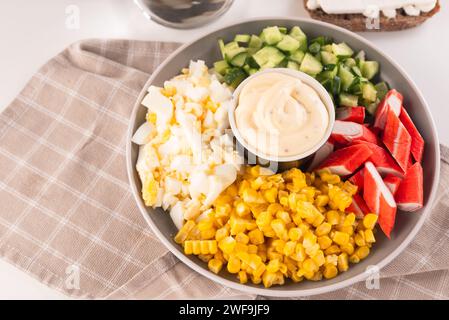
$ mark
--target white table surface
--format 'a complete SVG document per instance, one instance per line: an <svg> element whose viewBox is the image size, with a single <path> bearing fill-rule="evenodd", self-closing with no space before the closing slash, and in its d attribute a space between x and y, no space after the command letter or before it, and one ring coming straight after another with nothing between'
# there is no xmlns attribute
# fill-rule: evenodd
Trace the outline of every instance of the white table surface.
<svg viewBox="0 0 449 320"><path fill-rule="evenodd" d="M0 110L8 105L39 67L72 42L86 38L125 38L147 40L188 41L211 29L246 18L261 16L306 16L301 0L236 0L228 13L215 22L203 28L183 31L165 28L147 20L131 0L2 0L0 4ZM449 62L449 10L446 6L439 14L419 28L395 33L362 34L403 66L421 89L431 108L438 128L441 142L449 145L449 106L446 96L449 90ZM49 288L0 259L0 299L65 299L64 295ZM80 11L80 28L76 30L66 28L66 8L70 5L77 5Z"/></svg>

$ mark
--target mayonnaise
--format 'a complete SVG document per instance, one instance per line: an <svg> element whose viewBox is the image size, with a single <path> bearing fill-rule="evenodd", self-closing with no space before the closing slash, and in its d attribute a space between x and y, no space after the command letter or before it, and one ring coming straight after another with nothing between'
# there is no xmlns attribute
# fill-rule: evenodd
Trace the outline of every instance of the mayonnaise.
<svg viewBox="0 0 449 320"><path fill-rule="evenodd" d="M246 143L259 153L272 157L288 157L303 154L317 145L323 138L329 125L329 114L318 93L311 86L292 76L277 72L266 72L249 79L238 96L238 102L235 112L235 118L237 129Z"/></svg>

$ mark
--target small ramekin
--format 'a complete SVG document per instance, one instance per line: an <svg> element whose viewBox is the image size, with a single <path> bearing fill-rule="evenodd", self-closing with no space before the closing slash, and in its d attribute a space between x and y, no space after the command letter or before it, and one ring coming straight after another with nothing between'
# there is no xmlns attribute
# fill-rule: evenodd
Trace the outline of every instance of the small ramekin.
<svg viewBox="0 0 449 320"><path fill-rule="evenodd" d="M330 136L335 122L335 109L333 101L326 89L316 80L307 74L300 71L284 68L270 68L256 73L244 80L235 90L233 94L233 102L228 111L229 120L232 132L236 138L238 143L250 154L257 159L257 162L266 163L268 162L280 164L277 167L285 169L298 166L299 163L303 162L316 152L320 147L324 145ZM252 79L266 73L282 73L299 79L306 84L312 87L319 95L327 110L329 121L326 131L321 140L312 148L298 155L282 157L264 154L257 150L247 143L238 130L235 117L235 110L238 106L239 96L241 92L248 82Z"/></svg>

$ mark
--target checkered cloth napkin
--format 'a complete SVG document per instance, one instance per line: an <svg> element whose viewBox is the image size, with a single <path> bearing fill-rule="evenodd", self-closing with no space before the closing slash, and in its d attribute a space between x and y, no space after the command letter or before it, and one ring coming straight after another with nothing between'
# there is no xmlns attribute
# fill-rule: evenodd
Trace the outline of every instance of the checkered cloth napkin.
<svg viewBox="0 0 449 320"><path fill-rule="evenodd" d="M160 243L145 223L133 200L128 183L125 166L125 140L130 113L135 100L150 74L178 44L153 42L89 40L74 44L46 64L37 72L19 95L0 116L0 256L40 281L70 296L78 298L222 298L249 299L262 298L241 293L221 286L204 278L181 263ZM398 298L428 299L449 298L449 218L449 199L447 195L449 180L449 150L443 147L442 176L439 192L440 196L431 215L414 241L402 255L381 272L380 290L367 290L364 282L336 292L311 298L347 299Z"/></svg>

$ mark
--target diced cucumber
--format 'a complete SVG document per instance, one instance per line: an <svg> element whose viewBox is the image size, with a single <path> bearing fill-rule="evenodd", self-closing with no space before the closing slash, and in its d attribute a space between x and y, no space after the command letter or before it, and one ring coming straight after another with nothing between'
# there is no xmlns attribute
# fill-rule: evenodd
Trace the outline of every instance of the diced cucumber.
<svg viewBox="0 0 449 320"><path fill-rule="evenodd" d="M323 64L327 65L328 64L334 64L334 65L338 63L338 58L332 53L325 51L321 51L321 57Z"/></svg>
<svg viewBox="0 0 449 320"><path fill-rule="evenodd" d="M284 57L284 59L276 65L275 66L275 67L280 68L286 68L289 60L288 59L287 57ZM269 66L267 66L264 68L270 67L272 67L268 65Z"/></svg>
<svg viewBox="0 0 449 320"><path fill-rule="evenodd" d="M315 42L320 44L320 46L324 46L332 43L332 39L328 37L324 36L320 36L311 40L311 43L313 43Z"/></svg>
<svg viewBox="0 0 449 320"><path fill-rule="evenodd" d="M340 77L339 76L335 76L331 83L331 94L335 96L337 96L341 91L342 82Z"/></svg>
<svg viewBox="0 0 449 320"><path fill-rule="evenodd" d="M345 66L346 66L350 68L354 66L356 66L356 60L352 58L347 58L347 60L346 58L344 62Z"/></svg>
<svg viewBox="0 0 449 320"><path fill-rule="evenodd" d="M248 43L250 40L251 36L247 34L238 34L234 37L234 41L240 43Z"/></svg>
<svg viewBox="0 0 449 320"><path fill-rule="evenodd" d="M350 57L352 56L354 52L353 51L346 43L343 42L339 44L332 44L333 53L338 57Z"/></svg>
<svg viewBox="0 0 449 320"><path fill-rule="evenodd" d="M344 91L348 91L348 90L352 84L355 78L355 77L347 67L343 65L340 65L339 72L338 74L341 79L342 85L342 87Z"/></svg>
<svg viewBox="0 0 449 320"><path fill-rule="evenodd" d="M236 88L247 76L247 75L243 69L239 68L230 68L232 69L228 69L228 70L224 77L224 81L230 86L234 88Z"/></svg>
<svg viewBox="0 0 449 320"><path fill-rule="evenodd" d="M326 52L333 53L332 46L331 44L328 44L323 46L322 45L321 50Z"/></svg>
<svg viewBox="0 0 449 320"><path fill-rule="evenodd" d="M252 68L247 64L246 63L243 67L243 70L249 75L251 75L257 72L259 70L256 68Z"/></svg>
<svg viewBox="0 0 449 320"><path fill-rule="evenodd" d="M322 69L326 70L317 75L317 80L321 82L327 80L331 80L335 78L335 76L337 76L339 68L335 65L327 65Z"/></svg>
<svg viewBox="0 0 449 320"><path fill-rule="evenodd" d="M315 42L309 45L309 52L313 54L315 54L319 53L321 49L321 45L319 43Z"/></svg>
<svg viewBox="0 0 449 320"><path fill-rule="evenodd" d="M305 52L307 49L307 37L305 33L301 30L299 26L294 26L290 31L289 35L291 36L300 42L300 50Z"/></svg>
<svg viewBox="0 0 449 320"><path fill-rule="evenodd" d="M255 35L251 35L248 45L249 48L254 48L258 49L262 47L263 43L261 39L257 36Z"/></svg>
<svg viewBox="0 0 449 320"><path fill-rule="evenodd" d="M276 44L277 48L283 51L290 52L290 53L294 52L298 49L300 45L299 41L292 37L288 35L285 35L281 41Z"/></svg>
<svg viewBox="0 0 449 320"><path fill-rule="evenodd" d="M221 75L224 75L229 67L228 63L224 60L221 60L214 63L214 68L217 73Z"/></svg>
<svg viewBox="0 0 449 320"><path fill-rule="evenodd" d="M360 77L362 77L362 74L358 66L352 66L352 68L351 69L354 74Z"/></svg>
<svg viewBox="0 0 449 320"><path fill-rule="evenodd" d="M252 68L260 68L260 67L256 61L255 61L253 56L249 56L246 63Z"/></svg>
<svg viewBox="0 0 449 320"><path fill-rule="evenodd" d="M345 93L340 93L339 98L340 106L344 106L353 107L358 106L358 96Z"/></svg>
<svg viewBox="0 0 449 320"><path fill-rule="evenodd" d="M240 67L242 67L245 63L248 55L246 52L242 52L234 56L230 62L233 66Z"/></svg>
<svg viewBox="0 0 449 320"><path fill-rule="evenodd" d="M302 61L305 55L306 54L302 51L298 51L300 50L294 52L290 55L289 59L300 64Z"/></svg>
<svg viewBox="0 0 449 320"><path fill-rule="evenodd" d="M270 27L264 28L262 32L264 40L268 45L274 45L281 41L283 37L283 34L282 34L277 26L274 26Z"/></svg>
<svg viewBox="0 0 449 320"><path fill-rule="evenodd" d="M381 82L377 84L376 83L375 88L377 92L377 96L379 100L383 99L388 92L389 91L389 87L387 83L385 82Z"/></svg>
<svg viewBox="0 0 449 320"><path fill-rule="evenodd" d="M372 102L376 101L377 97L377 92L373 84L369 82L362 84L362 95L363 99L367 100L368 102Z"/></svg>
<svg viewBox="0 0 449 320"><path fill-rule="evenodd" d="M254 60L260 67L269 68L277 66L285 57L285 56L281 51L274 47L268 46L266 46L254 54L253 57Z"/></svg>
<svg viewBox="0 0 449 320"><path fill-rule="evenodd" d="M247 49L238 47L238 48L229 49L225 48L225 60L226 60L232 64L233 58L243 53L247 54L246 53L246 50Z"/></svg>
<svg viewBox="0 0 449 320"><path fill-rule="evenodd" d="M365 61L365 52L362 50L360 51L355 55L354 59L356 59L358 61Z"/></svg>
<svg viewBox="0 0 449 320"><path fill-rule="evenodd" d="M361 63L361 70L363 77L367 78L369 80L371 79L378 73L379 69L379 63L376 61L365 61Z"/></svg>
<svg viewBox="0 0 449 320"><path fill-rule="evenodd" d="M285 27L278 27L280 32L283 34L287 34L288 29Z"/></svg>
<svg viewBox="0 0 449 320"><path fill-rule="evenodd" d="M369 114L373 115L374 116L377 110L380 100L377 99L376 101L369 104L365 106L365 107Z"/></svg>
<svg viewBox="0 0 449 320"><path fill-rule="evenodd" d="M225 59L225 45L223 39L219 39L218 42L219 48L223 59Z"/></svg>
<svg viewBox="0 0 449 320"><path fill-rule="evenodd" d="M292 61L288 61L287 66L287 68L295 70L299 70L300 69L300 65L296 62Z"/></svg>
<svg viewBox="0 0 449 320"><path fill-rule="evenodd" d="M314 76L318 74L323 70L323 66L320 61L318 61L315 57L308 53L306 53L302 62L301 61L300 70L301 71Z"/></svg>

